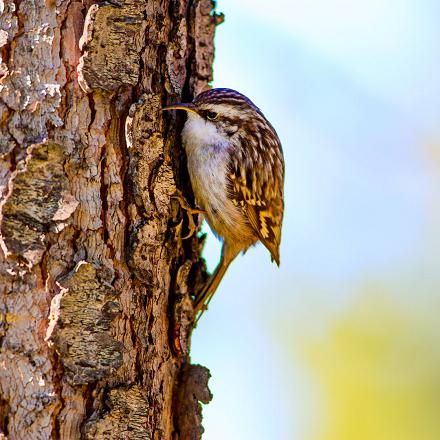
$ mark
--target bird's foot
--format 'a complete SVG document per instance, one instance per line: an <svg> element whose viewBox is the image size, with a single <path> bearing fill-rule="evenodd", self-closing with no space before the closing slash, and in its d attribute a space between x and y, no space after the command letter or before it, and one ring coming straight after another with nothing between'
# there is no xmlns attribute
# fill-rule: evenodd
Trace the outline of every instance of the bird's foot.
<svg viewBox="0 0 440 440"><path fill-rule="evenodd" d="M194 214L205 214L206 211L199 209L192 208L184 197L183 197L180 192L170 197L179 201L181 208L186 212L188 219L188 224L189 232L186 236L181 238L183 240L190 238L197 231L198 227L195 223L193 217ZM182 227L183 219L179 225L179 231Z"/></svg>

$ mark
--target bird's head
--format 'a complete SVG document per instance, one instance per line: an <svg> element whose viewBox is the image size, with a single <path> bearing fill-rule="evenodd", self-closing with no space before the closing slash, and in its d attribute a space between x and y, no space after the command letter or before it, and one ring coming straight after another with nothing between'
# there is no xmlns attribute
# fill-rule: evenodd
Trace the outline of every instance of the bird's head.
<svg viewBox="0 0 440 440"><path fill-rule="evenodd" d="M188 119L185 125L185 131L190 136L210 138L217 138L227 142L233 137L246 136L246 133L259 121L266 124L266 121L260 110L245 96L234 90L225 88L218 88L208 90L200 94L190 103L184 103L167 106L162 110L182 110L186 111L188 115Z"/></svg>

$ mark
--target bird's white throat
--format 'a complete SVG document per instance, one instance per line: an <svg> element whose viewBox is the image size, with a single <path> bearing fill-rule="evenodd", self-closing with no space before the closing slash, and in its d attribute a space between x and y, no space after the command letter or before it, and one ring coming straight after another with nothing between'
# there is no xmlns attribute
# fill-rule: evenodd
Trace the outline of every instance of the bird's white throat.
<svg viewBox="0 0 440 440"><path fill-rule="evenodd" d="M182 132L182 139L187 153L191 153L201 148L211 147L215 147L221 150L226 148L228 144L228 140L225 134L220 133L217 127L213 122L206 120L199 116L193 113L188 113L188 117Z"/></svg>

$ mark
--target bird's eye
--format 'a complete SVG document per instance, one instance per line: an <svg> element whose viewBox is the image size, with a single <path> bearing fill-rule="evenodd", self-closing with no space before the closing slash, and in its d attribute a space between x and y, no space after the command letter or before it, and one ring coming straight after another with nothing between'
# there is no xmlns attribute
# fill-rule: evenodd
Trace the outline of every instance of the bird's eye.
<svg viewBox="0 0 440 440"><path fill-rule="evenodd" d="M206 114L207 119L212 121L217 119L218 117L218 113L210 111L209 110Z"/></svg>

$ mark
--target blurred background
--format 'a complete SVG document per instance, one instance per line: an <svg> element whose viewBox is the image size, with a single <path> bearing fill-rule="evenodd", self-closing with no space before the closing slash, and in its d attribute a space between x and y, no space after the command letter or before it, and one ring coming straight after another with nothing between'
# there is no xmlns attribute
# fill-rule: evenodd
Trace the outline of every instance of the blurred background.
<svg viewBox="0 0 440 440"><path fill-rule="evenodd" d="M217 0L217 10L225 13L226 20L216 31L215 87L231 87L247 95L259 106L278 131L284 150L286 165L285 198L286 203L279 270L270 260L269 253L261 244L234 261L192 338L192 360L210 368L213 401L204 407L204 440L232 439L329 440L440 440L440 2L436 0ZM211 271L219 261L220 245L211 234L204 253Z"/></svg>

